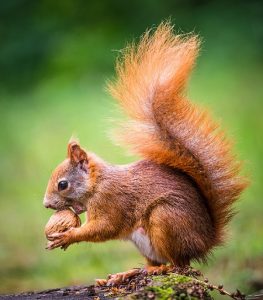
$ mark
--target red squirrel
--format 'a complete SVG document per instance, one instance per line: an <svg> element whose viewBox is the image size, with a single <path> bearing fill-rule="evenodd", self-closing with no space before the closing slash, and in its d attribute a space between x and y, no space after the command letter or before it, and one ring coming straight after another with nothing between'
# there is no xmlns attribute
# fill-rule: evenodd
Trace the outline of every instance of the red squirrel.
<svg viewBox="0 0 263 300"><path fill-rule="evenodd" d="M233 205L247 185L246 180L240 175L240 164L231 153L231 143L225 139L223 131L219 129L217 124L211 120L207 112L199 108L188 100L185 94L185 87L197 56L200 44L199 38L194 35L175 35L171 23L163 23L153 32L147 31L137 45L132 44L122 51L121 57L117 60L116 71L116 79L109 83L109 91L130 118L118 131L118 141L123 142L131 148L132 152L141 156L142 160L126 165L111 165L94 154L83 149L77 141L69 141L67 157L54 171L49 181L44 200L44 206L57 210L71 207L79 214L86 211L86 222L80 228L73 228L67 232L54 234L50 238L49 249L60 248L65 249L71 244L83 241L90 242L101 242L114 239L132 240L147 261L146 269L149 273L164 270L166 264L181 267L189 265L191 260L204 261L214 247L223 244L226 226L233 215ZM130 272L120 273L110 279L113 283L135 273Z"/></svg>

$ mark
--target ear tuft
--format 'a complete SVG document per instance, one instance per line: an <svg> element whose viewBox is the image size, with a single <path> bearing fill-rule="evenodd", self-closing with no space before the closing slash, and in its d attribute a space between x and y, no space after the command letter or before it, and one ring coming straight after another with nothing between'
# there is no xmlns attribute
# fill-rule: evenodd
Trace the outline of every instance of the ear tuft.
<svg viewBox="0 0 263 300"><path fill-rule="evenodd" d="M68 144L75 142L75 143L79 144L79 140L73 133L69 140Z"/></svg>
<svg viewBox="0 0 263 300"><path fill-rule="evenodd" d="M68 157L71 161L73 163L79 163L79 162L87 160L87 155L86 151L81 148L78 141L74 140L70 140L70 141L68 144Z"/></svg>

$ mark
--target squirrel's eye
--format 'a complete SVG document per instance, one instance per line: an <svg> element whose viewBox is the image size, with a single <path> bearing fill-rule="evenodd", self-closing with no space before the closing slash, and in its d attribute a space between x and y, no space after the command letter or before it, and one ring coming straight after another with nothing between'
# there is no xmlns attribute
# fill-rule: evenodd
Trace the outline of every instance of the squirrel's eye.
<svg viewBox="0 0 263 300"><path fill-rule="evenodd" d="M58 185L58 190L60 191L64 190L68 188L68 181L64 180L63 180L59 182Z"/></svg>

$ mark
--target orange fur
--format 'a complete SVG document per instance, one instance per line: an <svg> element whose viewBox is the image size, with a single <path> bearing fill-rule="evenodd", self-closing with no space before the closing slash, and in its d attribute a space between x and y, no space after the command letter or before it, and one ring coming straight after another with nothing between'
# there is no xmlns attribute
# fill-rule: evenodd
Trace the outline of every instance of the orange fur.
<svg viewBox="0 0 263 300"><path fill-rule="evenodd" d="M174 35L172 26L168 23L162 23L153 34L149 31L142 37L138 45L132 44L124 50L121 57L117 63L117 79L109 84L109 91L119 102L121 106L131 119L117 132L118 140L131 147L133 152L160 164L164 164L183 171L192 177L207 200L215 232L215 237L213 246L221 244L223 240L225 227L231 218L233 213L232 206L246 186L246 181L239 176L240 164L231 153L231 144L226 140L223 132L219 129L217 124L212 122L207 112L197 107L185 97L185 87L197 55L200 43L198 37L193 35Z"/></svg>
<svg viewBox="0 0 263 300"><path fill-rule="evenodd" d="M108 164L94 154L87 152L75 141L70 141L68 148L68 158L55 169L51 176L44 199L44 206L56 209L71 207L79 214L87 209L87 221L83 226L56 235L50 249L61 247L66 249L70 244L83 241L92 242L99 242L111 239L127 239L132 241L151 265L158 265L169 262L173 265L182 266L188 265L191 260L205 260L214 246L221 244L224 239L224 231L233 213L232 205L246 186L246 181L239 176L240 165L231 153L231 146L216 123L212 122L208 114L187 100L185 93L185 89L188 78L195 61L200 43L198 37L191 35L174 35L170 23L162 23L152 35L148 30L137 46L133 44L125 49L122 57L117 64L117 80L109 85L109 90L129 116L130 120L124 125L119 133L119 139L131 146L133 152L141 155L143 159L128 165L121 166ZM68 183L64 189L58 188L61 180Z"/></svg>

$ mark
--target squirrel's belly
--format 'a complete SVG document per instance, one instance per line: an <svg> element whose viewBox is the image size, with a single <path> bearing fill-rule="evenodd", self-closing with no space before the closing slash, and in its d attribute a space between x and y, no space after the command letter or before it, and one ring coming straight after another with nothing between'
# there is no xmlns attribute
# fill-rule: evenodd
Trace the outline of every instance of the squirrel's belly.
<svg viewBox="0 0 263 300"><path fill-rule="evenodd" d="M136 246L143 255L153 261L160 263L165 263L168 261L158 255L156 253L154 249L148 236L147 236L142 228L139 228L130 235L129 238Z"/></svg>

